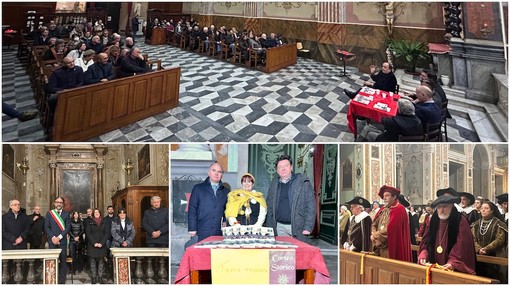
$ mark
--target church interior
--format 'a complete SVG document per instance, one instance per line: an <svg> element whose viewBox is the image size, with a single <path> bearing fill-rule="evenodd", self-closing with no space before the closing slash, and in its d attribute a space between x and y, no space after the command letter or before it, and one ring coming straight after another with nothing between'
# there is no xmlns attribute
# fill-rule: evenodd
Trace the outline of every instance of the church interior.
<svg viewBox="0 0 510 286"><path fill-rule="evenodd" d="M39 110L39 115L31 120L23 121L4 115L2 131L4 141L75 141L134 142L139 141L208 142L350 142L356 139L348 127L349 99L342 90L357 91L370 76L369 66L388 61L394 65L400 93L413 91L421 83L416 73L428 67L436 73L448 100L449 117L443 119L444 140L458 142L504 142L508 141L507 90L507 42L508 4L504 2L315 2L94 2L80 2L2 3L4 35L2 65L4 70L14 71L3 76L2 94L4 102L22 112ZM114 106L100 99L116 90L125 90L112 83L104 83L112 88L83 89L94 93L94 104L102 104L102 108L88 109L92 104L79 104L85 99L68 94L70 100L66 107L56 111L55 126L51 126L44 104L44 75L40 79L31 72L30 40L26 37L50 18L63 22L65 13L93 21L103 19L105 28L120 34L123 42L129 35L153 64L162 66L172 84L167 86L169 91L148 92L142 84L134 93L153 95L145 104L121 108L124 97L116 97ZM274 63L279 70L268 72L271 63L247 62L243 64L232 58L225 59L213 44L209 50L184 48L174 32L165 32L163 27L150 30L157 18L161 22L193 21L200 27L235 28L239 31L251 31L254 35L271 34L280 35L282 43L301 46L301 50L290 49L292 56L289 63ZM407 55L393 49L394 43L413 46L420 59L407 62ZM86 120L89 131L82 130L76 114L95 114ZM124 115L141 108L145 111L115 122L113 114ZM80 20L70 20L63 29L72 29ZM136 28L130 21L135 15L139 16ZM154 108L154 102L164 103L165 107ZM161 84L161 78L152 80Z"/></svg>
<svg viewBox="0 0 510 286"><path fill-rule="evenodd" d="M135 231L133 247L146 247L146 233L142 226L144 212L151 207L151 196L161 197L161 207L168 208L168 177L169 164L168 157L169 145L126 144L3 144L2 169L2 215L10 210L10 200L19 200L22 211L29 215L34 212L35 207L39 207L41 216L47 216L53 207L53 201L60 196L64 199L63 210L70 213L77 211L82 219L87 219L87 208L98 209L102 215L106 216L108 206L113 206L114 216L122 208L126 210L126 216L132 220ZM40 249L35 250L33 246L26 251L34 250L34 253L28 253L18 266L26 270L7 271L5 267L2 278L4 283L40 283L43 279L43 270L39 267L42 260L35 259L36 268L34 268L34 257L47 259L49 254L39 254L45 251L46 236L41 234L42 240ZM131 254L133 271L133 279L147 278L146 267L141 268L141 264L150 254ZM90 283L89 270L73 273L68 273L66 283L77 283L86 284ZM4 250L3 257L4 267L12 259L19 259L19 256L8 254ZM112 265L110 269L110 277L104 282L113 283ZM158 263L153 264L152 277L159 268ZM139 272L139 277L134 274L136 265ZM30 261L28 273L24 265L29 266ZM168 251L162 257L169 255ZM75 266L71 261L70 267ZM157 256L161 256L160 250Z"/></svg>

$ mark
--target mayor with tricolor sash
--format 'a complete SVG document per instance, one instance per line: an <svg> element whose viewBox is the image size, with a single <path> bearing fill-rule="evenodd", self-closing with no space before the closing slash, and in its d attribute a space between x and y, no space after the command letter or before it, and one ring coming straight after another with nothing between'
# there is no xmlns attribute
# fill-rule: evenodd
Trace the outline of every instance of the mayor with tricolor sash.
<svg viewBox="0 0 510 286"><path fill-rule="evenodd" d="M58 277L58 284L65 284L65 282L67 271L66 257L67 235L70 232L71 226L70 216L69 213L63 210L64 202L65 202L63 197L57 197L54 202L55 208L49 211L46 216L45 221L45 231L47 235L48 239L49 249L55 249L59 248L62 250L59 257L60 261Z"/></svg>

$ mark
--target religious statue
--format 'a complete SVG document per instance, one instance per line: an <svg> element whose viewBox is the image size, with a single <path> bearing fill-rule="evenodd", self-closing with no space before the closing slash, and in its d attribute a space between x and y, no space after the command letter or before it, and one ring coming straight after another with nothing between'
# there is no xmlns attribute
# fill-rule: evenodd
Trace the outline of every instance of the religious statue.
<svg viewBox="0 0 510 286"><path fill-rule="evenodd" d="M391 36L393 31L393 23L395 19L394 8L394 3L391 1L385 3L385 15L386 23L388 30L389 35Z"/></svg>
<svg viewBox="0 0 510 286"><path fill-rule="evenodd" d="M134 6L134 12L133 10L134 17L140 17L141 13L141 10L142 6L141 2L136 2L136 4Z"/></svg>

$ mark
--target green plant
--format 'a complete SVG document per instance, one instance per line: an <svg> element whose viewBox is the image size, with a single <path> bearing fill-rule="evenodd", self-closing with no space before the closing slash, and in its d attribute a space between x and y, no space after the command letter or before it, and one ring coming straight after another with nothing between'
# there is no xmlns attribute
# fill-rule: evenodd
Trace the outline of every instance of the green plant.
<svg viewBox="0 0 510 286"><path fill-rule="evenodd" d="M404 40L391 40L388 44L389 50L393 53L395 57L403 60L407 65L407 70L413 73L415 73L418 60L429 60L429 56L427 52L426 46L424 43L412 41Z"/></svg>

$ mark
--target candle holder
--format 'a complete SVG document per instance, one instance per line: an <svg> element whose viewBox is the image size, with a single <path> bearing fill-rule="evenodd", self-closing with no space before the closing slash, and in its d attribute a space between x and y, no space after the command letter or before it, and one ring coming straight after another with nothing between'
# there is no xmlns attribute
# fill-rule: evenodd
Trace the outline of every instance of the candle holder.
<svg viewBox="0 0 510 286"><path fill-rule="evenodd" d="M17 167L22 173L24 177L23 186L26 186L26 175L29 169L29 162L26 157L24 157L21 162L16 163Z"/></svg>
<svg viewBox="0 0 510 286"><path fill-rule="evenodd" d="M131 171L132 171L134 167L130 159L128 159L125 165L122 165L122 167L126 172L128 177L128 181L127 185L130 186L130 180L129 182Z"/></svg>

